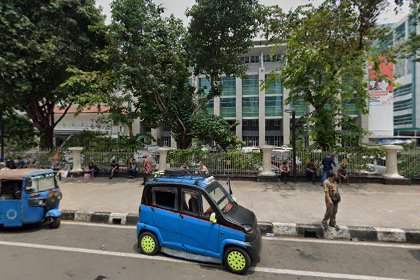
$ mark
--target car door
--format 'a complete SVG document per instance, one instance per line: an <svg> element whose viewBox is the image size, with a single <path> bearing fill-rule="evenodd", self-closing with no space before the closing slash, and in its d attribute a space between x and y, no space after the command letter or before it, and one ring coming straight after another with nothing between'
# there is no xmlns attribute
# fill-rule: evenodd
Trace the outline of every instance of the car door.
<svg viewBox="0 0 420 280"><path fill-rule="evenodd" d="M159 230L162 238L162 246L168 247L176 249L182 249L182 240L180 230L180 215L178 209L178 190L176 187L164 186L153 186L151 191L152 193L152 208L153 218L156 226Z"/></svg>
<svg viewBox="0 0 420 280"><path fill-rule="evenodd" d="M22 200L21 195L22 185L22 181L14 181L10 180L1 182L0 203L0 224L6 227L16 227L22 225Z"/></svg>
<svg viewBox="0 0 420 280"><path fill-rule="evenodd" d="M216 258L219 257L219 242L220 226L216 223L212 223L209 219L210 215L213 211L207 199L201 195L198 191L190 190L181 190L181 219L182 239L182 243L186 251L193 253Z"/></svg>

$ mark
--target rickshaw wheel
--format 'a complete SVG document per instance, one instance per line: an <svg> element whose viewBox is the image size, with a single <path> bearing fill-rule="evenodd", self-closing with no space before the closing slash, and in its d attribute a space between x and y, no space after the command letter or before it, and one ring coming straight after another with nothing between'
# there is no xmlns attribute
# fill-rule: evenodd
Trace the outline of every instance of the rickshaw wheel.
<svg viewBox="0 0 420 280"><path fill-rule="evenodd" d="M49 228L52 229L56 229L60 227L61 223L61 217L55 217L57 218L52 218L52 222L49 224Z"/></svg>
<svg viewBox="0 0 420 280"><path fill-rule="evenodd" d="M247 252L241 248L237 247L230 247L225 251L224 258L224 262L228 270L236 274L245 274L248 270L250 266L251 261L249 256Z"/></svg>
<svg viewBox="0 0 420 280"><path fill-rule="evenodd" d="M149 232L144 232L139 236L138 241L138 247L140 252L146 255L153 255L157 254L160 249L159 242L155 235L153 233Z"/></svg>

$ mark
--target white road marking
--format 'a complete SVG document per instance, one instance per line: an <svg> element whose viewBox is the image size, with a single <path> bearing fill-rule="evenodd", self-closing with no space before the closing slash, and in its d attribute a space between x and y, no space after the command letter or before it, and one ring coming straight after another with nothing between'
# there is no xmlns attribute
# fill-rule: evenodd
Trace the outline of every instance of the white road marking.
<svg viewBox="0 0 420 280"><path fill-rule="evenodd" d="M330 273L310 271L293 270L283 269L269 268L259 267L255 267L250 269L256 272L262 272L275 274L290 275L325 278L339 279L343 279L366 280L404 280L400 278L377 277L377 276L356 275L352 274Z"/></svg>
<svg viewBox="0 0 420 280"><path fill-rule="evenodd" d="M336 240L314 239L307 239L289 238L278 236L280 237L263 237L263 240L276 241L296 242L307 243L315 243L334 244L341 245L364 246L379 247L388 248L392 248L413 249L420 249L420 245L412 244L405 244L385 243L357 241Z"/></svg>
<svg viewBox="0 0 420 280"><path fill-rule="evenodd" d="M389 248L416 249L420 249L420 245L410 244L402 244L370 242L358 242L342 240L333 240L311 239L306 239L290 238L278 236L279 237L262 237L263 240L274 241L292 242L315 243L335 244L342 245L363 246L367 246ZM103 224L99 224L83 222L76 222L62 221L62 224L83 226L94 227L115 228L120 229L136 229L136 226L120 225Z"/></svg>
<svg viewBox="0 0 420 280"><path fill-rule="evenodd" d="M97 227L112 228L131 229L136 229L136 226L126 225L122 225L106 224L82 222L76 222L62 221L61 224L74 225L86 226L91 227Z"/></svg>
<svg viewBox="0 0 420 280"><path fill-rule="evenodd" d="M197 265L202 265L199 263L192 262L160 256L149 256L140 254L119 252L98 250L81 248L67 247L50 245L36 244L17 242L0 241L0 245L14 247L37 249L56 251L101 255L116 257L123 257L130 258L154 260ZM331 273L311 271L293 270L262 267L256 267L250 269L256 272L286 275L306 276L324 278L342 279L365 280L406 280L408 279L382 277L335 273Z"/></svg>

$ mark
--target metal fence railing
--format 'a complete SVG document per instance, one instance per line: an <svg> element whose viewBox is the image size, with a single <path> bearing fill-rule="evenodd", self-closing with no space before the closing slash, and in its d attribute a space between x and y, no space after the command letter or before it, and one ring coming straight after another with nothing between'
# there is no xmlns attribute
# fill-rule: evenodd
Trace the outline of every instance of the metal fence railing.
<svg viewBox="0 0 420 280"><path fill-rule="evenodd" d="M172 167L178 167L185 162L191 171L195 172L198 171L200 160L207 167L211 175L256 176L262 169L262 153L244 153L239 151L215 153L202 152L201 150L196 151L186 150L174 150L169 152L167 163ZM385 159L384 154L369 154L369 152L359 153L332 152L337 168L342 164L346 165L348 173L353 175L374 174L383 174L385 170ZM20 158L25 162L27 167L42 168L51 168L55 161L59 161L62 166L65 159L71 165L73 161L71 152L65 149L54 149L52 150L35 150L24 152L19 152L7 151L6 158L11 158L15 160ZM143 152L111 151L82 151L81 160L82 167L86 168L91 160L98 166L100 170L105 172L109 169L111 161L115 159L123 169L128 166L132 158L135 158L141 167ZM398 167L400 174L408 178L420 178L420 148L407 148L398 154ZM306 165L310 159L314 160L315 164L320 167L325 154L319 151L297 150L296 166L296 171L299 176L306 174ZM273 152L271 158L272 168L275 172L283 161L287 161L292 169L292 151L283 151L281 152ZM153 153L153 161L156 168L159 161L159 155Z"/></svg>
<svg viewBox="0 0 420 280"><path fill-rule="evenodd" d="M258 153L227 152L227 153L192 154L189 156L184 156L173 154L168 157L168 162L171 167L178 167L185 163L187 164L189 171L198 172L200 161L207 167L209 174L214 175L248 175L246 176L254 175L256 176L262 169L262 154Z"/></svg>
<svg viewBox="0 0 420 280"><path fill-rule="evenodd" d="M420 149L416 148L411 148L401 151L398 155L398 169L400 174L408 178L420 178Z"/></svg>

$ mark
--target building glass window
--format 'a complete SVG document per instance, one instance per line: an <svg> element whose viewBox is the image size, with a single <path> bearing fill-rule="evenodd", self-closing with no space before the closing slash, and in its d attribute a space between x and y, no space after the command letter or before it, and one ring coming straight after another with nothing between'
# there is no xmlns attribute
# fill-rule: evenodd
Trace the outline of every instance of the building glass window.
<svg viewBox="0 0 420 280"><path fill-rule="evenodd" d="M242 113L243 117L258 117L259 111L259 98L257 97L244 97L242 100Z"/></svg>
<svg viewBox="0 0 420 280"><path fill-rule="evenodd" d="M265 101L265 116L268 117L278 116L282 116L283 107L282 104L282 97L280 96L266 96Z"/></svg>
<svg viewBox="0 0 420 280"><path fill-rule="evenodd" d="M202 98L208 95L210 91L211 88L209 79L205 78L200 78L199 81L199 86L200 90L203 90L203 92L200 97ZM205 107L207 110L209 114L214 114L214 100L212 99L206 103Z"/></svg>
<svg viewBox="0 0 420 280"><path fill-rule="evenodd" d="M309 108L308 107L303 99L299 99L301 100L292 101L291 103L291 107L295 110L296 114L296 116L302 116L308 113L309 112Z"/></svg>
<svg viewBox="0 0 420 280"><path fill-rule="evenodd" d="M258 75L252 75L242 79L242 94L243 96L250 95L258 95L259 93L259 84Z"/></svg>
<svg viewBox="0 0 420 280"><path fill-rule="evenodd" d="M259 61L259 56L251 56L250 59L251 63L258 63Z"/></svg>
<svg viewBox="0 0 420 280"><path fill-rule="evenodd" d="M250 63L250 57L249 56L245 56L244 58L243 56L243 63L247 64Z"/></svg>
<svg viewBox="0 0 420 280"><path fill-rule="evenodd" d="M269 87L266 90L266 94L283 94L283 89L281 81L279 75L275 80L271 80L267 74L265 77L266 84L267 83L269 83Z"/></svg>
<svg viewBox="0 0 420 280"><path fill-rule="evenodd" d="M222 83L222 96L236 96L236 77L222 77L221 81Z"/></svg>
<svg viewBox="0 0 420 280"><path fill-rule="evenodd" d="M236 99L234 98L221 98L220 101L220 115L223 117L236 117Z"/></svg>
<svg viewBox="0 0 420 280"><path fill-rule="evenodd" d="M401 40L404 40L405 38L405 22L404 22L395 29L395 41L397 42Z"/></svg>

